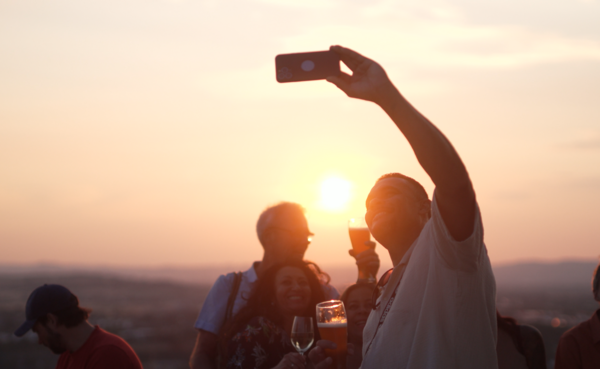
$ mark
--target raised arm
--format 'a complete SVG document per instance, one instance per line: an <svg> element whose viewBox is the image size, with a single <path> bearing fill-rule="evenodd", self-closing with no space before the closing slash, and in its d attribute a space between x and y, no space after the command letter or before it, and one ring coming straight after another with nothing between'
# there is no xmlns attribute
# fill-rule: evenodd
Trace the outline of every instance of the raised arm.
<svg viewBox="0 0 600 369"><path fill-rule="evenodd" d="M469 237L473 231L475 212L475 194L467 171L459 156L447 138L426 118L413 107L400 93L389 79L383 68L375 62L349 49L337 45L330 48L336 52L353 73L349 75L343 72L338 76L326 78L329 82L333 83L350 97L371 101L377 104L387 113L409 142L419 162L436 186L436 198L441 215L450 233L456 241L461 241Z"/></svg>

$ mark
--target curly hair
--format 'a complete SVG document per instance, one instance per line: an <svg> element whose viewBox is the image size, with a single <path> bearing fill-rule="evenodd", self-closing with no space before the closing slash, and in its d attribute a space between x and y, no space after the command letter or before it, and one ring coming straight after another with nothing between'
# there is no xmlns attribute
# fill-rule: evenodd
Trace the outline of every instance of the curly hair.
<svg viewBox="0 0 600 369"><path fill-rule="evenodd" d="M221 348L225 348L231 338L241 330L252 318L260 316L264 317L271 321L275 324L281 326L283 323L284 317L276 304L272 303L275 299L275 277L280 270L285 267L295 267L300 269L307 278L311 291L310 301L302 315L313 317L315 336L315 342L318 338L318 331L316 319L316 312L315 308L316 304L325 300L322 283L320 281L324 273L319 274L320 269L314 263L306 261L287 261L287 262L276 264L264 272L257 281L253 289L251 294L247 299L246 305L224 326L219 338Z"/></svg>

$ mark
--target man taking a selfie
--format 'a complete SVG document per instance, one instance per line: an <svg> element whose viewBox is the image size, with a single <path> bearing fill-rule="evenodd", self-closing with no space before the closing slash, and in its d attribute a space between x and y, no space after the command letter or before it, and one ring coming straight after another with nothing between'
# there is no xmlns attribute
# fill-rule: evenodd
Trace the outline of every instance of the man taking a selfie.
<svg viewBox="0 0 600 369"><path fill-rule="evenodd" d="M497 368L496 343L495 283L483 237L483 228L474 190L465 166L448 139L404 98L388 78L383 68L375 62L349 49L334 45L332 49L353 73L349 75L343 72L327 79L351 97L374 102L385 111L408 141L421 165L436 186L431 201L421 185L413 179L398 173L385 174L377 181L367 197L365 218L373 237L387 249L395 267L380 279L379 284L383 286L382 294L375 300L363 333L363 369L388 368L419 369ZM330 367L331 359L326 357L323 348L332 348L333 342L322 341L308 354L317 369Z"/></svg>

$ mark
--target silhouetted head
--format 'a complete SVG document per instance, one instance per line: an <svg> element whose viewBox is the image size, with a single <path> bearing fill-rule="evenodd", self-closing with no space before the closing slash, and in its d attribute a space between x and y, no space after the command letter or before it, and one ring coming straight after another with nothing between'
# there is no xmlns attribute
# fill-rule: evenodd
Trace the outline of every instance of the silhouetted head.
<svg viewBox="0 0 600 369"><path fill-rule="evenodd" d="M369 315L372 309L372 296L375 289L375 284L360 282L350 286L345 290L340 299L343 301L346 310L348 333L348 341L357 344L362 344L363 330Z"/></svg>
<svg viewBox="0 0 600 369"><path fill-rule="evenodd" d="M431 203L424 188L415 180L399 173L389 173L379 178L367 197L366 204L367 211L365 219L373 237L386 248L414 235L418 235L425 224L431 216Z"/></svg>
<svg viewBox="0 0 600 369"><path fill-rule="evenodd" d="M594 297L596 301L600 302L600 264L596 267L592 280L592 289Z"/></svg>
<svg viewBox="0 0 600 369"><path fill-rule="evenodd" d="M278 262L282 262L290 259L299 261L303 259L307 248L310 242L310 238L313 234L309 230L303 207L298 204L290 202L281 202L264 210L259 217L256 228L259 240L265 251Z"/></svg>
<svg viewBox="0 0 600 369"><path fill-rule="evenodd" d="M48 347L53 353L60 354L67 350L65 336L70 328L75 327L87 321L90 311L92 310L80 307L78 297L64 286L53 284L46 284L35 289L29 297L26 306L26 320L15 332L15 336L22 336L31 329L38 335L38 343Z"/></svg>

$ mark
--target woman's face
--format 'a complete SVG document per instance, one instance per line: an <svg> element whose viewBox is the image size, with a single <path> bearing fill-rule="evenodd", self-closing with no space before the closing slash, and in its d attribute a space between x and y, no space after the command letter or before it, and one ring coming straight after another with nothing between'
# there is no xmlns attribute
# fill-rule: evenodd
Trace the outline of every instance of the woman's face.
<svg viewBox="0 0 600 369"><path fill-rule="evenodd" d="M349 342L362 343L363 330L371 310L371 302L372 292L371 288L365 287L359 287L352 291L349 295L345 304L348 323L348 334Z"/></svg>
<svg viewBox="0 0 600 369"><path fill-rule="evenodd" d="M286 266L277 272L275 279L275 294L276 302L283 315L289 315L291 316L304 314L310 303L311 291L308 280L303 271L296 267Z"/></svg>

